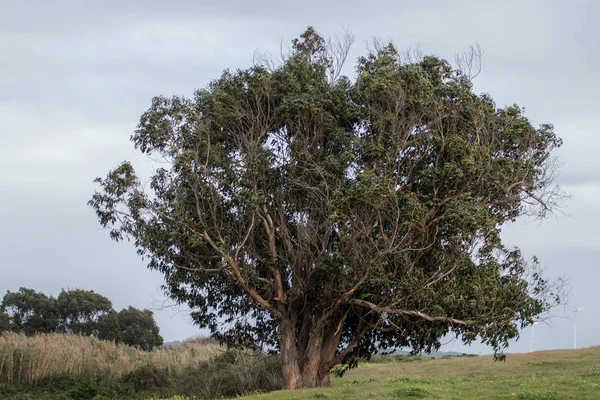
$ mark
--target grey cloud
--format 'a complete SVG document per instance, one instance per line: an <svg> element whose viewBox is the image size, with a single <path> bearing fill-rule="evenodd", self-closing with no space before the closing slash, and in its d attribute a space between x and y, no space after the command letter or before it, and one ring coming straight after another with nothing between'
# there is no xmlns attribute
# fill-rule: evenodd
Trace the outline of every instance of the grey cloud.
<svg viewBox="0 0 600 400"><path fill-rule="evenodd" d="M476 91L491 93L499 106L518 103L535 124L551 122L566 144L557 153L565 163L558 181L575 196L566 211L572 216L545 222L541 225L518 223L504 229L506 241L520 246L527 255L537 254L553 274L571 275L575 302L589 304L581 320L581 344L593 345L600 310L592 283L600 278L595 262L599 257L595 227L600 221L597 199L600 194L600 167L596 151L600 144L597 132L600 80L596 75L600 52L595 39L600 35L596 22L600 14L600 2L582 0L567 2L527 1L480 2L476 0L419 2L375 1L305 1L301 2L191 1L160 2L146 0L87 2L73 0L12 2L0 0L0 166L0 293L25 285L56 294L61 286L84 287L108 295L118 308L131 304L142 308L160 302L160 275L147 270L130 245L111 243L105 231L99 230L92 211L85 204L95 189L91 181L126 158L147 173L153 164L133 151L128 138L153 95L188 95L220 75L224 68L248 68L255 50L269 51L276 55L310 24L327 36L349 27L357 37L345 71L352 75L355 57L364 53L366 43L372 35L393 40L399 50L418 45L427 54L436 54L450 60L468 45L478 41L485 50L482 73L475 82ZM198 331L171 309L156 313L166 339L181 339ZM540 345L546 348L569 346L569 320L557 319L556 327L539 327ZM514 351L527 351L528 341L515 343Z"/></svg>

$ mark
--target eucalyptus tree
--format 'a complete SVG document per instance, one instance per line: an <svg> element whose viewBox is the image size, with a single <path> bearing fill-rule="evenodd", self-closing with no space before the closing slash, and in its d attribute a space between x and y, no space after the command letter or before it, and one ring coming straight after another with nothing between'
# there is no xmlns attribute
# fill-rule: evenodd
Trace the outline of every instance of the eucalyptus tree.
<svg viewBox="0 0 600 400"><path fill-rule="evenodd" d="M500 235L502 226L525 214L543 216L552 209L561 193L552 181L555 166L550 153L562 143L549 124L533 127L519 106L498 107L488 94L475 94L469 73L453 68L447 61L434 57L406 60L392 45L380 46L359 59L353 80L339 74L348 46L331 46L310 27L294 44L281 65L255 65L245 70L228 71L191 97L155 97L131 138L136 149L161 161L147 183L141 180L127 161L97 180L101 188L89 202L114 240L131 239L150 268L164 273L164 289L173 300L191 306L193 320L226 345L242 347L265 345L281 353L284 386L289 389L327 385L331 370L355 365L357 360L381 349L407 346L416 351L436 349L444 335L452 334L468 343L478 339L494 347L497 357L519 330L560 300L551 283L539 273L537 262L527 263L518 249L505 246Z"/></svg>

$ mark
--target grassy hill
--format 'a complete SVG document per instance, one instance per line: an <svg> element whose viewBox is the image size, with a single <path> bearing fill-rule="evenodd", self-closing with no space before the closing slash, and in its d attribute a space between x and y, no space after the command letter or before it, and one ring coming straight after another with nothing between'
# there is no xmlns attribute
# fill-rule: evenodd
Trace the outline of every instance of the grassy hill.
<svg viewBox="0 0 600 400"><path fill-rule="evenodd" d="M410 362L411 358L403 357L383 359L378 363L364 364L349 372L343 378L335 378L331 388L306 390L290 392L281 391L260 395L244 397L245 400L337 399L359 400L372 399L518 399L523 400L586 399L600 399L600 347L579 350L561 350L509 355L506 362L493 362L492 356L468 357L455 357L431 359L423 358Z"/></svg>

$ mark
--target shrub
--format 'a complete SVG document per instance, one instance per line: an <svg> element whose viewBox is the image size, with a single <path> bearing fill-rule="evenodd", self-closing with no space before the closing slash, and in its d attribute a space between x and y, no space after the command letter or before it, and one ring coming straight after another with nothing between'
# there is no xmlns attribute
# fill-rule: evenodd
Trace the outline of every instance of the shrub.
<svg viewBox="0 0 600 400"><path fill-rule="evenodd" d="M394 362L403 363L434 360L434 358L430 356L422 356L418 355L414 356L410 355L396 355L398 356L393 356L392 359Z"/></svg>
<svg viewBox="0 0 600 400"><path fill-rule="evenodd" d="M179 376L174 387L175 392L206 399L211 399L223 397L233 397L250 393L265 392L282 389L280 362L277 357L253 356L246 353L228 351L217 357L220 361L205 362L197 367L190 368ZM232 353L236 354L235 362L231 362L233 358Z"/></svg>
<svg viewBox="0 0 600 400"><path fill-rule="evenodd" d="M125 389L124 392L137 392L145 390L150 390L160 388L164 388L170 386L170 378L167 370L149 366L143 366L129 373L127 373L120 377L119 382L121 385L121 390Z"/></svg>

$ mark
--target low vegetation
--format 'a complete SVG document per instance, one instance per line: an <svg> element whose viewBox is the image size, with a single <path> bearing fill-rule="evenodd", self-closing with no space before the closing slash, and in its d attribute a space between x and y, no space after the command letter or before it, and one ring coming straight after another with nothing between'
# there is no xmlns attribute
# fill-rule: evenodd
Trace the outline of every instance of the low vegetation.
<svg viewBox="0 0 600 400"><path fill-rule="evenodd" d="M244 394L281 389L281 379L279 361L276 357L257 356L247 352L227 350L210 340L192 340L170 348L147 351L125 345L103 341L90 337L62 334L45 334L28 337L21 334L5 333L0 336L0 399L94 400L163 398L175 395L183 395L198 399L207 399L238 396Z"/></svg>
<svg viewBox="0 0 600 400"><path fill-rule="evenodd" d="M33 384L54 375L67 374L77 377L92 377L101 376L109 378L117 378L143 367L160 369L179 374L185 368L197 366L201 362L219 354L223 351L217 344L188 342L168 350L162 349L149 352L125 345L104 341L91 337L63 334L45 334L28 337L22 334L6 333L0 336L0 382L13 382Z"/></svg>

